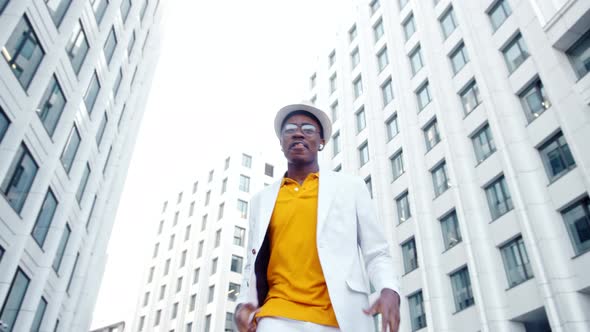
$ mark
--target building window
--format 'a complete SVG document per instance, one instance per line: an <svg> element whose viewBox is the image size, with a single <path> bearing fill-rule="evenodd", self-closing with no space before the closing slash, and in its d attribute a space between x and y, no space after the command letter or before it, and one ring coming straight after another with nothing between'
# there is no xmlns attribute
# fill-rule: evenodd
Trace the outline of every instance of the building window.
<svg viewBox="0 0 590 332"><path fill-rule="evenodd" d="M369 153L368 143L363 143L358 149L359 153L359 157L360 165L361 167L367 163L370 160Z"/></svg>
<svg viewBox="0 0 590 332"><path fill-rule="evenodd" d="M456 272L450 275L455 303L456 311L460 311L474 304L474 300L472 292L470 279L467 267L463 267L463 268Z"/></svg>
<svg viewBox="0 0 590 332"><path fill-rule="evenodd" d="M70 291L74 276L77 270L77 265L79 261L80 253L78 252L75 259L74 264L69 277L68 282L66 289L66 293L69 295L70 295Z"/></svg>
<svg viewBox="0 0 590 332"><path fill-rule="evenodd" d="M418 268L417 254L416 249L415 239L411 237L411 239L407 241L401 245L402 249L404 264L404 271L406 274Z"/></svg>
<svg viewBox="0 0 590 332"><path fill-rule="evenodd" d="M250 178L246 176L242 175L240 175L239 190L243 192L249 192L250 186Z"/></svg>
<svg viewBox="0 0 590 332"><path fill-rule="evenodd" d="M343 169L342 168L341 164L337 165L333 170L335 172L339 172Z"/></svg>
<svg viewBox="0 0 590 332"><path fill-rule="evenodd" d="M479 91L478 86L475 80L473 80L459 93L461 100L463 108L464 114L467 115L472 111L481 103L481 99Z"/></svg>
<svg viewBox="0 0 590 332"><path fill-rule="evenodd" d="M59 0L55 1L45 0L48 9L53 21L57 27L59 26L72 0Z"/></svg>
<svg viewBox="0 0 590 332"><path fill-rule="evenodd" d="M543 161L545 168L550 180L553 180L565 173L576 165L567 143L561 131L551 138L539 148L539 152Z"/></svg>
<svg viewBox="0 0 590 332"><path fill-rule="evenodd" d="M208 205L210 201L211 192L210 190L206 192L205 201L204 205L207 206L208 206Z"/></svg>
<svg viewBox="0 0 590 332"><path fill-rule="evenodd" d="M115 51L117 43L117 38L115 32L114 27L111 27L111 28L104 45L103 50L107 65L110 65L111 60Z"/></svg>
<svg viewBox="0 0 590 332"><path fill-rule="evenodd" d="M396 200L396 204L398 216L398 223L402 223L407 220L411 217L411 214L409 202L408 192L405 192L399 196Z"/></svg>
<svg viewBox="0 0 590 332"><path fill-rule="evenodd" d="M189 209L188 216L190 217L194 215L195 203L196 205L195 201L192 201L189 207Z"/></svg>
<svg viewBox="0 0 590 332"><path fill-rule="evenodd" d="M585 76L590 70L590 30L589 30L578 40L565 52L569 59L579 79Z"/></svg>
<svg viewBox="0 0 590 332"><path fill-rule="evenodd" d="M195 181L193 184L192 193L195 194L197 192L198 188L198 181Z"/></svg>
<svg viewBox="0 0 590 332"><path fill-rule="evenodd" d="M376 43L382 36L383 36L384 32L383 22L382 19L379 19L375 25L374 24L373 29L374 39Z"/></svg>
<svg viewBox="0 0 590 332"><path fill-rule="evenodd" d="M155 258L157 257L159 249L159 243L156 243L154 247L153 256L151 257Z"/></svg>
<svg viewBox="0 0 590 332"><path fill-rule="evenodd" d="M131 4L131 0L123 0L121 3L120 10L122 19L125 24L131 8L132 2Z"/></svg>
<svg viewBox="0 0 590 332"><path fill-rule="evenodd" d="M205 230L207 225L207 220L208 216L206 213L204 216L203 214L201 226L201 231L204 231Z"/></svg>
<svg viewBox="0 0 590 332"><path fill-rule="evenodd" d="M177 302L173 304L173 306L171 314L171 319L175 319L177 317L178 309L178 302Z"/></svg>
<svg viewBox="0 0 590 332"><path fill-rule="evenodd" d="M241 227L235 225L233 239L233 244L239 246L243 247L245 243L245 229Z"/></svg>
<svg viewBox="0 0 590 332"><path fill-rule="evenodd" d="M429 83L427 80L416 92L416 94L418 101L419 110L423 110L431 101L432 100L431 95L429 89Z"/></svg>
<svg viewBox="0 0 590 332"><path fill-rule="evenodd" d="M440 136L436 119L435 119L429 123L423 130L425 141L426 146L426 150L429 151L436 145L440 142Z"/></svg>
<svg viewBox="0 0 590 332"><path fill-rule="evenodd" d="M354 95L355 99L356 99L362 95L363 91L362 81L362 77L359 75L353 82L353 87Z"/></svg>
<svg viewBox="0 0 590 332"><path fill-rule="evenodd" d="M380 4L379 0L372 0L369 5L371 14L373 14L380 8Z"/></svg>
<svg viewBox="0 0 590 332"><path fill-rule="evenodd" d="M333 156L335 156L339 154L340 152L340 134L341 133L337 132L333 135L332 139L333 141Z"/></svg>
<svg viewBox="0 0 590 332"><path fill-rule="evenodd" d="M96 71L94 71L94 73L87 89L84 96L84 102L87 110L89 114L92 112L94 106L101 88L101 85L98 78Z"/></svg>
<svg viewBox="0 0 590 332"><path fill-rule="evenodd" d="M168 250L169 250L173 249L175 240L175 234L172 234L169 239L169 245Z"/></svg>
<svg viewBox="0 0 590 332"><path fill-rule="evenodd" d="M218 258L214 258L212 261L211 270L210 275L213 275L217 272Z"/></svg>
<svg viewBox="0 0 590 332"><path fill-rule="evenodd" d="M543 84L539 79L537 79L527 87L525 89L519 96L522 105L525 111L526 118L530 122L534 120L538 117L547 109L551 106L551 102L549 101L548 97L545 92Z"/></svg>
<svg viewBox="0 0 590 332"><path fill-rule="evenodd" d="M142 21L142 23L144 18L147 10L148 4L148 0L144 0L142 4L142 6L140 10L140 21Z"/></svg>
<svg viewBox="0 0 590 332"><path fill-rule="evenodd" d="M198 283L199 279L200 272L200 268L196 268L195 270L194 268L193 277L193 284L194 284Z"/></svg>
<svg viewBox="0 0 590 332"><path fill-rule="evenodd" d="M274 166L270 164L266 163L265 164L265 175L268 176L273 177L274 175Z"/></svg>
<svg viewBox="0 0 590 332"><path fill-rule="evenodd" d="M565 223L576 254L580 254L590 250L590 200L587 196L582 199L561 213Z"/></svg>
<svg viewBox="0 0 590 332"><path fill-rule="evenodd" d="M416 293L408 297L408 304L410 313L410 317L411 327L412 331L416 331L423 328L427 326L426 317L423 305L423 299L422 292L421 290Z"/></svg>
<svg viewBox="0 0 590 332"><path fill-rule="evenodd" d="M227 170L229 168L230 164L230 157L227 157L225 160L224 166L224 170Z"/></svg>
<svg viewBox="0 0 590 332"><path fill-rule="evenodd" d="M338 116L338 101L335 101L330 107L331 111L332 121L333 123L337 121L339 117Z"/></svg>
<svg viewBox="0 0 590 332"><path fill-rule="evenodd" d="M390 103L394 98L392 86L392 81L389 77L381 87L383 101L384 107Z"/></svg>
<svg viewBox="0 0 590 332"><path fill-rule="evenodd" d="M414 18L413 14L410 14L410 15L407 19L403 21L402 26L403 24L404 35L406 40L409 40L411 36L415 33L416 30Z"/></svg>
<svg viewBox="0 0 590 332"><path fill-rule="evenodd" d="M79 147L81 139L79 132L76 126L74 125L71 131L63 151L61 157L61 161L64 168L68 174L69 174Z"/></svg>
<svg viewBox="0 0 590 332"><path fill-rule="evenodd" d="M488 13L494 31L498 29L511 14L511 9L507 1L503 0L498 0L494 5L489 11Z"/></svg>
<svg viewBox="0 0 590 332"><path fill-rule="evenodd" d="M233 255L232 254L231 266L230 270L233 272L240 273L242 273L243 258L239 256Z"/></svg>
<svg viewBox="0 0 590 332"><path fill-rule="evenodd" d="M488 203L493 220L498 218L513 209L513 205L510 194L508 190L504 176L503 175L485 188Z"/></svg>
<svg viewBox="0 0 590 332"><path fill-rule="evenodd" d="M193 312L195 310L196 304L196 294L192 294L194 295L191 295L189 305L189 312Z"/></svg>
<svg viewBox="0 0 590 332"><path fill-rule="evenodd" d="M362 130L366 128L366 122L364 108L361 108L355 115L356 121L356 125L357 133L361 132Z"/></svg>
<svg viewBox="0 0 590 332"><path fill-rule="evenodd" d="M388 56L387 47L385 47L381 49L377 55L378 71L381 72L389 63Z"/></svg>
<svg viewBox="0 0 590 332"><path fill-rule="evenodd" d="M39 331L42 322L44 317L45 311L47 307L47 302L44 297L41 297L40 301L35 314L31 327L31 331Z"/></svg>
<svg viewBox="0 0 590 332"><path fill-rule="evenodd" d="M329 55L328 57L329 63L330 68L335 63L336 59L335 60L336 53L335 55L335 50L333 50Z"/></svg>
<svg viewBox="0 0 590 332"><path fill-rule="evenodd" d="M368 191L369 191L370 197L373 198L373 190L371 178L369 175L364 181Z"/></svg>
<svg viewBox="0 0 590 332"><path fill-rule="evenodd" d="M451 248L457 244L462 241L462 239L458 222L457 216L455 211L453 211L441 219L440 218L440 222L442 233L445 250L447 250Z"/></svg>
<svg viewBox="0 0 590 332"><path fill-rule="evenodd" d="M409 55L412 70L412 74L415 75L423 66L423 62L421 54L421 47L419 44Z"/></svg>
<svg viewBox="0 0 590 332"><path fill-rule="evenodd" d="M228 294L228 300L231 301L236 301L240 292L240 285L235 283L230 282L229 284L228 291L227 296Z"/></svg>
<svg viewBox="0 0 590 332"><path fill-rule="evenodd" d="M4 111L0 106L0 142L2 141L9 127L11 122L10 121L4 112Z"/></svg>
<svg viewBox="0 0 590 332"><path fill-rule="evenodd" d="M214 298L215 292L215 287L216 286L212 285L210 287L209 285L208 299L208 303L212 303ZM209 324L205 324L207 325L210 325L210 315L208 315L208 318ZM208 329L209 328L205 329L208 330Z"/></svg>
<svg viewBox="0 0 590 332"><path fill-rule="evenodd" d="M221 229L220 229L216 231L215 238L215 242L214 247L216 248L220 246L221 238Z"/></svg>
<svg viewBox="0 0 590 332"><path fill-rule="evenodd" d="M352 51L351 55L351 65L352 69L356 68L357 66L360 62L360 55L358 47Z"/></svg>
<svg viewBox="0 0 590 332"><path fill-rule="evenodd" d="M386 125L388 140L392 139L399 133L397 117L397 114L394 114L393 116L386 121Z"/></svg>
<svg viewBox="0 0 590 332"><path fill-rule="evenodd" d="M4 179L1 186L2 193L9 204L17 213L20 213L27 197L39 167L33 158L27 147L22 143L21 143Z"/></svg>
<svg viewBox="0 0 590 332"><path fill-rule="evenodd" d="M61 87L59 84L55 75L53 75L49 84L47 87L36 111L44 127L50 136L52 136L54 132L60 117L65 106L66 100Z"/></svg>
<svg viewBox="0 0 590 332"><path fill-rule="evenodd" d="M161 234L163 230L164 224L165 221L163 220L161 220L159 224L158 231L158 235L160 235Z"/></svg>
<svg viewBox="0 0 590 332"><path fill-rule="evenodd" d="M0 0L0 13L1 15L3 11L7 5L9 1L10 0Z"/></svg>
<svg viewBox="0 0 590 332"><path fill-rule="evenodd" d="M86 163L86 166L78 187L78 189L76 193L76 197L78 204L81 204L82 199L84 195L86 187L87 186L91 171L89 164L90 163Z"/></svg>
<svg viewBox="0 0 590 332"><path fill-rule="evenodd" d="M310 88L313 89L316 85L316 73L314 73L310 78Z"/></svg>
<svg viewBox="0 0 590 332"><path fill-rule="evenodd" d="M163 274L164 276L168 275L170 267L171 260L170 258L166 260Z"/></svg>
<svg viewBox="0 0 590 332"><path fill-rule="evenodd" d="M212 182L214 175L214 170L211 170L209 173L208 179L208 183Z"/></svg>
<svg viewBox="0 0 590 332"><path fill-rule="evenodd" d="M404 8L405 6L409 1L410 0L398 0L399 2L399 6L400 10Z"/></svg>
<svg viewBox="0 0 590 332"><path fill-rule="evenodd" d="M233 323L234 319L233 318L233 313L229 312L226 312L225 324L225 328L224 331L234 331L233 326L234 326Z"/></svg>
<svg viewBox="0 0 590 332"><path fill-rule="evenodd" d="M479 163L483 161L489 157L496 149L492 134L490 128L487 123L484 127L474 134L475 135L471 138L473 143L477 161Z"/></svg>
<svg viewBox="0 0 590 332"><path fill-rule="evenodd" d="M393 179L394 181L398 178L405 172L404 168L403 157L403 151L401 150L391 157L391 163Z"/></svg>
<svg viewBox="0 0 590 332"><path fill-rule="evenodd" d="M156 311L156 314L154 320L154 326L158 326L160 323L161 316L161 312L162 310L160 309Z"/></svg>
<svg viewBox="0 0 590 332"><path fill-rule="evenodd" d="M511 241L500 248L510 288L517 285L533 277L533 273L524 243L523 239L520 235L518 238Z"/></svg>
<svg viewBox="0 0 590 332"><path fill-rule="evenodd" d="M61 265L66 248L70 238L71 230L68 224L66 224L59 243L54 259L52 265L53 270L57 273L59 274L59 270Z"/></svg>
<svg viewBox="0 0 590 332"><path fill-rule="evenodd" d="M7 327L7 331L12 331L16 322L22 306L31 279L18 267L14 276L7 294L4 303L0 312L0 321L4 323Z"/></svg>
<svg viewBox="0 0 590 332"><path fill-rule="evenodd" d="M311 101L310 99L311 104L315 105L317 100L317 96L315 94L311 99Z"/></svg>
<svg viewBox="0 0 590 332"><path fill-rule="evenodd" d="M114 83L112 93L113 91L113 97L116 99L122 81L123 75L122 69L119 69L117 76Z"/></svg>
<svg viewBox="0 0 590 332"><path fill-rule="evenodd" d="M106 11L108 4L108 0L90 0L97 23L97 25L100 25Z"/></svg>
<svg viewBox="0 0 590 332"><path fill-rule="evenodd" d="M185 227L185 234L184 241L188 241L190 238L191 228L192 226L190 224Z"/></svg>
<svg viewBox="0 0 590 332"><path fill-rule="evenodd" d="M228 179L226 178L225 177L222 181L221 190L220 194L222 195L226 192Z"/></svg>
<svg viewBox="0 0 590 332"><path fill-rule="evenodd" d="M456 19L454 13L453 7L450 7L441 17L439 20L441 25L443 34L445 39L455 30L457 26Z"/></svg>
<svg viewBox="0 0 590 332"><path fill-rule="evenodd" d="M354 24L348 32L349 40L351 42L355 39L357 35L357 31L356 24Z"/></svg>
<svg viewBox="0 0 590 332"><path fill-rule="evenodd" d="M330 84L329 89L330 87L330 93L334 93L337 88L337 75L335 72L330 78Z"/></svg>
<svg viewBox="0 0 590 332"><path fill-rule="evenodd" d="M89 49L89 44L84 31L81 21L78 21L68 42L65 49L68 56L73 69L76 74L80 74L79 73Z"/></svg>
<svg viewBox="0 0 590 332"><path fill-rule="evenodd" d="M515 70L529 57L529 53L520 33L518 33L508 44L508 45L501 50L502 52L509 71L511 73Z"/></svg>
<svg viewBox="0 0 590 332"><path fill-rule="evenodd" d="M463 42L461 42L449 56L452 66L454 75L455 74L457 74L469 61L469 57L465 48L465 46Z"/></svg>
<svg viewBox="0 0 590 332"><path fill-rule="evenodd" d="M446 162L444 161L434 168L431 172L433 183L435 197L440 195L446 191L449 187L449 182L447 173Z"/></svg>
<svg viewBox="0 0 590 332"><path fill-rule="evenodd" d="M166 290L166 285L161 285L160 289L159 300L160 300L164 299Z"/></svg>
<svg viewBox="0 0 590 332"><path fill-rule="evenodd" d="M238 213L239 211L240 218L246 219L248 216L247 214L248 210L248 204L247 202L240 199L238 199L237 203Z"/></svg>
<svg viewBox="0 0 590 332"><path fill-rule="evenodd" d="M246 154L243 154L242 157L242 166L247 168L251 168L252 164L252 157Z"/></svg>
<svg viewBox="0 0 590 332"><path fill-rule="evenodd" d="M32 230L31 234L36 243L42 248L44 244L45 240L53 219L58 203L58 202L50 188L47 192L39 212L37 216L35 224Z"/></svg>
<svg viewBox="0 0 590 332"><path fill-rule="evenodd" d="M151 283L153 280L154 273L155 271L155 267L153 266L151 267L150 267L147 283Z"/></svg>
<svg viewBox="0 0 590 332"><path fill-rule="evenodd" d="M135 30L133 30L127 45L127 56L130 57L132 53L134 45L136 41L136 34Z"/></svg>
<svg viewBox="0 0 590 332"><path fill-rule="evenodd" d="M186 263L186 259L187 251L185 250L181 253L181 257L179 265L180 268L184 267Z"/></svg>
<svg viewBox="0 0 590 332"><path fill-rule="evenodd" d="M39 65L44 57L45 53L36 34L33 29L27 16L23 15L13 32L2 49L2 53L10 68L23 88L27 89Z"/></svg>
<svg viewBox="0 0 590 332"><path fill-rule="evenodd" d="M149 303L150 292L149 291L144 294L143 305L143 307L147 306Z"/></svg>
<svg viewBox="0 0 590 332"><path fill-rule="evenodd" d="M162 208L162 212L163 214L166 210L168 205L168 201L164 201Z"/></svg>
<svg viewBox="0 0 590 332"><path fill-rule="evenodd" d="M106 111L103 115L101 122L97 130L96 137L97 148L98 147L100 147L100 144L104 135L105 129L106 131L106 127L108 120L107 114Z"/></svg>

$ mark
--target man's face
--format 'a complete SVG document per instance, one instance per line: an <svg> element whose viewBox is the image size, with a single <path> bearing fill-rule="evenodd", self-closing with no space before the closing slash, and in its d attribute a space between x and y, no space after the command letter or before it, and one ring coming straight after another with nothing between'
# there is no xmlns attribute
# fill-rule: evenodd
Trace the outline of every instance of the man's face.
<svg viewBox="0 0 590 332"><path fill-rule="evenodd" d="M320 136L320 126L318 122L309 116L300 114L296 114L288 118L282 128L280 141L283 152L289 164L306 164L316 162L320 144L324 145L325 141ZM308 129L305 125L312 125L315 129L315 133L311 134ZM295 129L292 133L285 129L289 127ZM293 125L297 126L296 129Z"/></svg>

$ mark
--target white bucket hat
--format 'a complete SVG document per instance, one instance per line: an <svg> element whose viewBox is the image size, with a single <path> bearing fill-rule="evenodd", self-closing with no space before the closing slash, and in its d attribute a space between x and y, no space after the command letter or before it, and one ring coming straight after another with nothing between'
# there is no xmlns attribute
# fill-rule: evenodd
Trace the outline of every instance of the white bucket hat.
<svg viewBox="0 0 590 332"><path fill-rule="evenodd" d="M292 104L285 106L280 109L276 115L274 122L275 132L278 138L281 139L281 127L285 119L292 113L298 111L304 111L309 113L316 117L321 125L323 134L323 138L326 144L329 140L331 136L332 130L332 124L329 118L326 113L307 102L304 102L299 104Z"/></svg>

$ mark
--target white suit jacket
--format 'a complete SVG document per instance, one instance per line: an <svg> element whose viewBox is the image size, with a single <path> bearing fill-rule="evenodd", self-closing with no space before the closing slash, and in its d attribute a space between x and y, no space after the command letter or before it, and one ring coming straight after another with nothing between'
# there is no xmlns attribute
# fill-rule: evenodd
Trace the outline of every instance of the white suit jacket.
<svg viewBox="0 0 590 332"><path fill-rule="evenodd" d="M399 294L397 278L382 225L378 221L374 212L374 208L364 181L358 177L327 171L321 171L319 177L317 236L316 243L320 261L335 314L342 332L361 332L374 330L373 319L362 312L362 308L368 308L370 289L366 275L378 294L383 288L391 288ZM249 232L247 246L247 256L238 303L250 302L256 305L262 305L268 291L266 280L266 269L268 265L269 251L267 236L267 230L281 183L280 179L252 197L250 203Z"/></svg>

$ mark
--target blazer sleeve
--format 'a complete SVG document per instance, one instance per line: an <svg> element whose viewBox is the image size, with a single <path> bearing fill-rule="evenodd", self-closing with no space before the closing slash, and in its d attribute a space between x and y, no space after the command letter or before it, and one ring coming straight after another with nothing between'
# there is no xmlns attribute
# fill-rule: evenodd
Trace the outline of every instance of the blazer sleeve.
<svg viewBox="0 0 590 332"><path fill-rule="evenodd" d="M389 247L382 224L378 220L367 188L363 180L359 178L355 178L354 191L356 198L357 230L359 246L366 266L367 273L372 284L376 291L380 293L382 289L387 288L392 289L400 295L398 275L395 270Z"/></svg>
<svg viewBox="0 0 590 332"><path fill-rule="evenodd" d="M255 232L255 221L257 216L256 214L258 210L257 206L259 194L255 194L250 201L249 214L249 227L247 231L248 234L247 239L245 246L246 263L242 272L242 281L240 289L240 293L236 301L237 305L249 302L250 286L256 287L256 284L251 285L250 275L254 265L254 259L255 255L250 255L249 249L252 245Z"/></svg>

